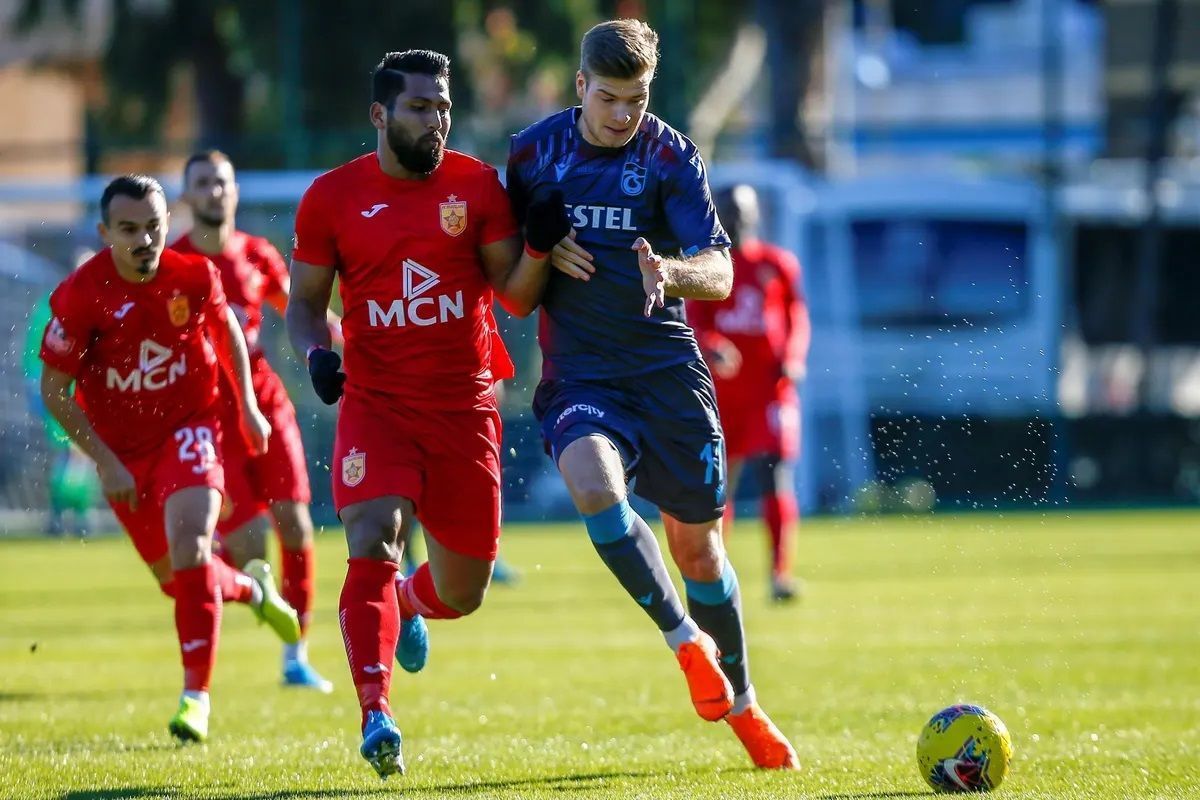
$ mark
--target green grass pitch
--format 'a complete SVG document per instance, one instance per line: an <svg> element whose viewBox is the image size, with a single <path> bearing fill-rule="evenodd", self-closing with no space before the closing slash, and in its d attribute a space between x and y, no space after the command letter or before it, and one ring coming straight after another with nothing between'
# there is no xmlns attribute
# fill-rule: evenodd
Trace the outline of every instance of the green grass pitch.
<svg viewBox="0 0 1200 800"><path fill-rule="evenodd" d="M801 604L781 609L765 602L764 539L755 520L740 523L732 548L745 596L753 673L762 703L797 746L804 770L794 775L755 772L725 724L701 722L691 711L682 678L656 631L605 571L579 526L510 527L501 550L525 575L520 586L493 588L481 613L453 623L431 623L433 654L423 675L397 675L392 698L405 739L409 776L381 783L358 754L357 710L336 624L336 601L345 566L340 531L325 531L319 539L319 591L311 659L338 687L329 697L279 687L279 647L245 609L227 605L214 687L210 744L180 749L164 730L176 703L180 677L170 603L159 595L125 539L109 538L89 543L30 540L0 543L0 798L323 798L401 794L411 798L479 797L884 798L928 795L913 758L917 733L930 714L955 701L973 701L996 711L1012 732L1016 754L1003 798L1200 797L1200 514L1183 511L1027 514L819 519L805 524L798 556L809 592Z"/></svg>

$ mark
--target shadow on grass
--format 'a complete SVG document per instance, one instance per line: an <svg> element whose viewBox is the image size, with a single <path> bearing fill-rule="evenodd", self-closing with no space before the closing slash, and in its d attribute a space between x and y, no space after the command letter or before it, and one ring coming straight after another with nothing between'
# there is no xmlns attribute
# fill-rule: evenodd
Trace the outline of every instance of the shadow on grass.
<svg viewBox="0 0 1200 800"><path fill-rule="evenodd" d="M440 792L449 795L466 795L513 789L540 787L562 792L581 791L596 788L606 780L632 778L646 778L666 774L670 770L655 770L653 771L615 771L534 777L518 779L459 783L435 784L420 786L421 790Z"/></svg>
<svg viewBox="0 0 1200 800"><path fill-rule="evenodd" d="M891 798L926 797L930 797L932 793L928 791L897 791L893 792L883 791L868 792L857 793L842 793L819 795L817 800L887 800Z"/></svg>
<svg viewBox="0 0 1200 800"><path fill-rule="evenodd" d="M371 788L344 788L301 790L283 790L276 792L259 792L243 794L231 793L225 796L239 800L319 800L323 798L342 798L352 796L397 795L401 789L400 783L389 787L383 786ZM175 800L188 794L182 793L177 789L160 787L128 787L112 789L71 791L60 795L58 800L152 800ZM203 796L212 796L210 791L205 791Z"/></svg>

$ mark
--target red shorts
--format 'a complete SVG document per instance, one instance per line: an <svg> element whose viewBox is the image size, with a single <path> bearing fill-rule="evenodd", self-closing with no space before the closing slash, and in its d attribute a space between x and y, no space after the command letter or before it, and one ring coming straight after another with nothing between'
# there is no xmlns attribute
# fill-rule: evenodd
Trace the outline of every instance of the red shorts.
<svg viewBox="0 0 1200 800"><path fill-rule="evenodd" d="M224 473L221 457L221 424L214 414L199 415L175 431L162 445L158 451L122 462L133 475L138 493L137 510L124 503L110 503L118 520L125 529L143 561L150 565L168 555L164 508L166 500L177 491L203 485L224 493Z"/></svg>
<svg viewBox="0 0 1200 800"><path fill-rule="evenodd" d="M485 409L458 411L429 411L406 408L377 395L347 394L340 403L332 462L333 498L339 514L346 506L394 494L414 501L417 519L438 542L451 551L474 558L493 560L497 554L501 514L501 478L500 461L501 419L494 403Z"/></svg>
<svg viewBox="0 0 1200 800"><path fill-rule="evenodd" d="M718 406L725 438L727 459L731 460L762 456L776 456L783 460L793 460L798 457L800 446L800 415L799 398L793 386L786 385L771 396L749 399L726 392L724 396L718 390Z"/></svg>
<svg viewBox="0 0 1200 800"><path fill-rule="evenodd" d="M311 493L303 445L293 405L280 385L278 392L259 392L259 407L272 426L267 452L257 457L251 454L238 427L240 411L234 402L228 403L223 416L224 429L228 431L224 444L224 461L227 493L222 508L217 530L221 535L237 530L256 516L266 511L271 503L279 501L311 502Z"/></svg>

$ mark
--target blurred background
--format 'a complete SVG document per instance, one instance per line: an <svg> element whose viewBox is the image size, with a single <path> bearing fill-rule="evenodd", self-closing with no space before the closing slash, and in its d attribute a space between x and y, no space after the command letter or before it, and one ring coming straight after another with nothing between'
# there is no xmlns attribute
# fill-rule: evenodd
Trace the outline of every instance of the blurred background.
<svg viewBox="0 0 1200 800"><path fill-rule="evenodd" d="M639 16L659 30L662 55L650 109L697 141L710 164L713 183L752 182L767 209L767 238L799 254L813 323L812 351L803 387L804 443L797 488L807 513L1193 503L1200 492L1200 0L746 0L560 0L463 0L380 4L363 0L0 0L0 394L0 532L41 531L54 449L41 420L27 333L46 324L38 302L97 241L95 204L109 176L134 170L158 175L175 199L183 161L198 147L218 147L233 157L241 187L240 229L269 237L287 255L296 201L315 175L375 147L367 115L370 71L384 52L417 46L445 51L453 58L454 125L450 145L503 167L509 134L573 102L579 38L593 23L615 16ZM560 481L544 455L528 405L540 368L532 321L502 320L520 374L506 395L506 510L510 519L564 519L574 516ZM306 437L318 521L333 522L327 477L334 415L311 395L304 372L286 347L282 321L272 317L264 330L270 360L290 384ZM172 240L189 226L181 208L173 220Z"/></svg>

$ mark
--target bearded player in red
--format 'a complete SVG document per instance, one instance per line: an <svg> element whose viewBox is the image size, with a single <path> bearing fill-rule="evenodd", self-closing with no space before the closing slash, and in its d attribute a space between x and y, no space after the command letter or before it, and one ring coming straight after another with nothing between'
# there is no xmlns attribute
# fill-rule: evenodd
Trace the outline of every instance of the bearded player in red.
<svg viewBox="0 0 1200 800"><path fill-rule="evenodd" d="M267 570L267 534L273 520L280 542L282 596L299 614L303 640L283 647L283 678L285 685L307 687L328 693L333 687L307 661L307 636L315 585L313 529L309 508L311 496L304 450L294 408L282 381L269 364L259 343L266 305L283 314L291 281L283 258L267 239L246 234L234 227L239 195L232 162L223 152L212 150L194 154L184 165L182 198L192 212L194 227L171 246L174 251L210 258L219 271L229 305L241 322L249 353L252 382L257 403L272 425L268 451L255 457L236 436L226 441L224 452L226 495L217 529L223 556L244 569L250 563ZM224 422L226 430L236 424L237 404L226 402Z"/></svg>
<svg viewBox="0 0 1200 800"><path fill-rule="evenodd" d="M728 299L716 302L688 302L687 315L713 373L721 422L725 433L729 471L729 487L723 529L727 538L732 529L735 493L739 478L748 464L757 469L764 516L771 540L772 598L780 602L793 600L797 592L791 562L798 517L792 470L800 448L799 400L794 383L803 379L810 336L809 315L800 284L801 274L797 260L787 251L757 239L759 208L755 189L745 184L720 191L716 199L719 216L733 242L734 286Z"/></svg>
<svg viewBox="0 0 1200 800"><path fill-rule="evenodd" d="M549 273L546 255L571 229L559 192L530 202L524 252L504 189L492 167L444 146L450 127L449 59L437 52L414 50L387 54L374 71L370 119L377 132L377 149L317 178L298 207L287 325L294 349L306 357L314 389L325 403L340 403L332 466L334 500L346 532L350 557L339 606L343 637L362 712L362 753L382 778L404 770L400 735L388 703L393 655L411 672L423 666L429 645L422 617L453 620L479 608L489 583L500 529L500 422L494 386L513 372L490 310L495 292L507 310L523 317L536 308ZM409 578L397 581L404 540L418 519L425 529L428 560ZM345 365L331 348L325 314L336 275L342 299Z"/></svg>
<svg viewBox="0 0 1200 800"><path fill-rule="evenodd" d="M239 324L229 310L216 269L207 261L164 250L168 219L165 195L156 180L142 176L123 176L112 181L102 194L100 234L108 246L64 280L50 296L53 316L44 333L42 394L47 408L75 442L95 463L106 498L164 593L175 600L175 620L184 672L184 689L178 711L169 724L169 731L182 741L202 741L208 736L209 682L215 659L222 601L247 603L286 643L300 640L296 613L284 603L269 580L252 578L211 557L211 541L223 495L222 445L233 437L244 436L255 453L266 449L270 428L255 402L247 353ZM224 371L236 394L240 411L232 429L222 427L217 405L219 368Z"/></svg>

